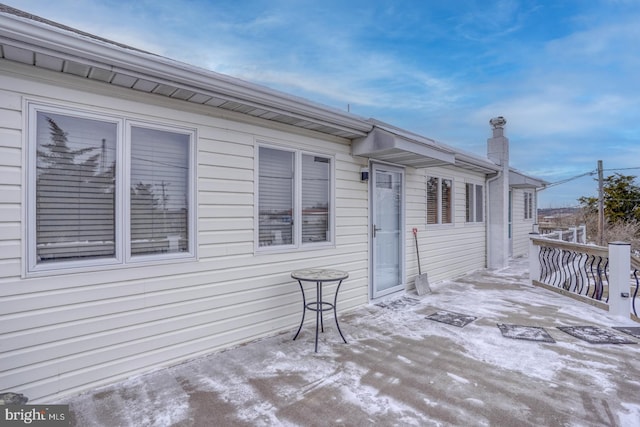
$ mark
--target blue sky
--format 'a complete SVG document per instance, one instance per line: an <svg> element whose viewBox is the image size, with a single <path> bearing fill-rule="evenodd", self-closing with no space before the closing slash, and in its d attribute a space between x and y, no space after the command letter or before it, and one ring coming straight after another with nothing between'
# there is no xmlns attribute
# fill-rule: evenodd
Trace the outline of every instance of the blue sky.
<svg viewBox="0 0 640 427"><path fill-rule="evenodd" d="M617 172L640 177L640 0L485 0L423 1L361 0L176 1L164 0L112 1L61 0L2 0L9 5L82 30L175 59L281 90L365 117L372 117L482 156L486 155L486 140L490 135L489 119L500 114L507 119L506 134L510 140L511 166L554 183L595 170L599 159L604 161L605 176ZM540 208L576 206L578 197L596 195L597 186L593 176L587 176L541 191L539 203Z"/></svg>

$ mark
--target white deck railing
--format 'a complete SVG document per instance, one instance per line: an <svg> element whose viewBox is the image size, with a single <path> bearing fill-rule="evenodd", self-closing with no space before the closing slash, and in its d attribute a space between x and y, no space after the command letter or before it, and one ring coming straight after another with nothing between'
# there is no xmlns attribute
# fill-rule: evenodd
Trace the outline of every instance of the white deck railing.
<svg viewBox="0 0 640 427"><path fill-rule="evenodd" d="M640 268L640 261L630 256L630 244L621 242L610 243L607 247L566 242L562 240L550 239L532 232L530 242L529 262L530 266L530 278L533 284L582 300L605 310L616 316L631 317L638 321L638 310L640 306L638 295Z"/></svg>
<svg viewBox="0 0 640 427"><path fill-rule="evenodd" d="M575 227L571 227L567 229L558 229L551 231L547 229L539 228L539 231L536 231L536 227L534 224L534 232L540 232L539 238L544 238L563 241L568 242L586 244L586 226L584 225Z"/></svg>

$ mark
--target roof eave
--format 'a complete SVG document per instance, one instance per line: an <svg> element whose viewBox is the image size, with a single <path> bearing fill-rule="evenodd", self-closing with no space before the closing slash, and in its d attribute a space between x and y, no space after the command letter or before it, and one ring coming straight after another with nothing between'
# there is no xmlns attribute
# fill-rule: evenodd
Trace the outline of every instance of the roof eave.
<svg viewBox="0 0 640 427"><path fill-rule="evenodd" d="M230 101L245 103L281 114L288 114L297 119L312 121L319 124L339 128L354 136L365 136L372 128L372 124L353 114L335 109L262 86L227 76L122 45L109 42L31 19L6 13L0 13L0 38L16 47L100 68L115 73L119 72L146 80L178 86L184 89L224 97Z"/></svg>

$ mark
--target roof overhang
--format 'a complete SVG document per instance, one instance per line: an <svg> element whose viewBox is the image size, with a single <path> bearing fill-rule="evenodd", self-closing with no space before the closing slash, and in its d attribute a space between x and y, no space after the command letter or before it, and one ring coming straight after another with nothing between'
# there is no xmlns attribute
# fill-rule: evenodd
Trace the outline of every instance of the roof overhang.
<svg viewBox="0 0 640 427"><path fill-rule="evenodd" d="M239 113L343 138L352 139L366 135L374 127L367 120L350 113L329 107L262 86L176 61L111 41L38 17L0 3L0 58L61 73L142 92Z"/></svg>
<svg viewBox="0 0 640 427"><path fill-rule="evenodd" d="M417 135L411 138L377 126L365 137L355 139L352 144L352 154L376 160L417 168L421 168L456 164L454 150L446 149L433 141L426 138L418 138Z"/></svg>
<svg viewBox="0 0 640 427"><path fill-rule="evenodd" d="M455 156L456 158L456 166L475 172L482 173L486 175L494 174L501 170L502 168L491 161L472 154L467 153L457 152Z"/></svg>
<svg viewBox="0 0 640 427"><path fill-rule="evenodd" d="M509 170L509 183L510 187L515 188L528 188L533 189L538 188L542 188L549 184L548 182L540 179L534 178L514 169Z"/></svg>

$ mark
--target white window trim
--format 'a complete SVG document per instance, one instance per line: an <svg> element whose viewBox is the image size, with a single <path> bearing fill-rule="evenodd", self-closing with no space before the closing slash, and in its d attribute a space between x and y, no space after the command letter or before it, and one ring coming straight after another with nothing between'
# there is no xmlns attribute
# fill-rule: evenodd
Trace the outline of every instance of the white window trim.
<svg viewBox="0 0 640 427"><path fill-rule="evenodd" d="M472 181L466 181L465 184L465 223L470 225L475 224L482 224L486 222L486 207L485 209L486 201L486 187L483 183ZM468 221L466 217L466 205L467 201L466 198L467 184L473 185L473 204L472 202L473 210L473 221ZM478 186L482 187L482 198L483 196L482 205L482 221L476 221L477 215L476 207L477 201L476 199L477 189Z"/></svg>
<svg viewBox="0 0 640 427"><path fill-rule="evenodd" d="M318 152L292 148L288 146L276 144L271 142L257 141L255 145L254 178L254 253L273 253L320 249L330 247L335 247L335 208L336 201L335 192L335 155ZM293 243L289 245L260 246L259 225L259 147L289 152L294 154L294 201L293 205L294 215ZM302 155L318 156L330 159L329 218L328 241L321 242L302 243L302 181L301 177L302 169Z"/></svg>
<svg viewBox="0 0 640 427"><path fill-rule="evenodd" d="M524 206L524 220L529 221L534 219L534 215L535 209L534 210L535 202L535 192L533 191L523 190Z"/></svg>
<svg viewBox="0 0 640 427"><path fill-rule="evenodd" d="M125 220L123 244L125 245L125 263L130 264L148 262L152 263L166 260L185 259L195 259L195 241L196 235L195 230L197 222L196 183L196 154L195 145L197 140L195 129L177 126L137 120L125 120L126 141L130 141L122 151L124 157L122 161L124 178L122 188L131 189L131 127L138 127L163 131L181 133L189 136L190 140L188 156L189 166L189 174L187 181L189 191L187 205L189 209L188 219L189 223L187 236L188 240L188 248L187 252L131 256L131 220L130 197L124 197L122 204L125 214Z"/></svg>
<svg viewBox="0 0 640 427"><path fill-rule="evenodd" d="M25 184L23 195L24 207L23 223L27 225L23 233L25 244L23 248L23 273L24 277L44 275L78 273L125 267L133 265L150 264L164 264L171 262L191 261L196 259L197 213L196 187L197 179L196 169L197 137L196 130L174 124L161 124L148 121L127 119L126 115L74 107L30 100L25 100L25 127L27 131L25 137L24 164L26 165ZM115 237L115 254L113 258L67 261L42 265L38 265L36 251L36 184L37 166L36 149L37 123L36 116L38 112L47 112L75 117L111 122L117 124L116 161L120 166L116 168L116 181L123 184L115 186ZM130 201L123 191L129 185L130 145L125 143L130 134L131 125L154 129L164 130L188 134L190 138L189 157L189 194L188 199L189 207L188 252L131 257L128 252L130 246L129 206Z"/></svg>
<svg viewBox="0 0 640 427"><path fill-rule="evenodd" d="M450 227L455 225L456 219L456 211L455 207L456 203L456 181L453 177L433 174L427 174L425 178L425 195L427 207L428 210L428 185L427 183L429 178L438 178L438 185L437 214L438 222L434 223L428 223L426 211L425 213L425 222L427 227ZM443 216L442 183L443 180L447 180L451 181L451 203L450 210L451 222L442 223Z"/></svg>

